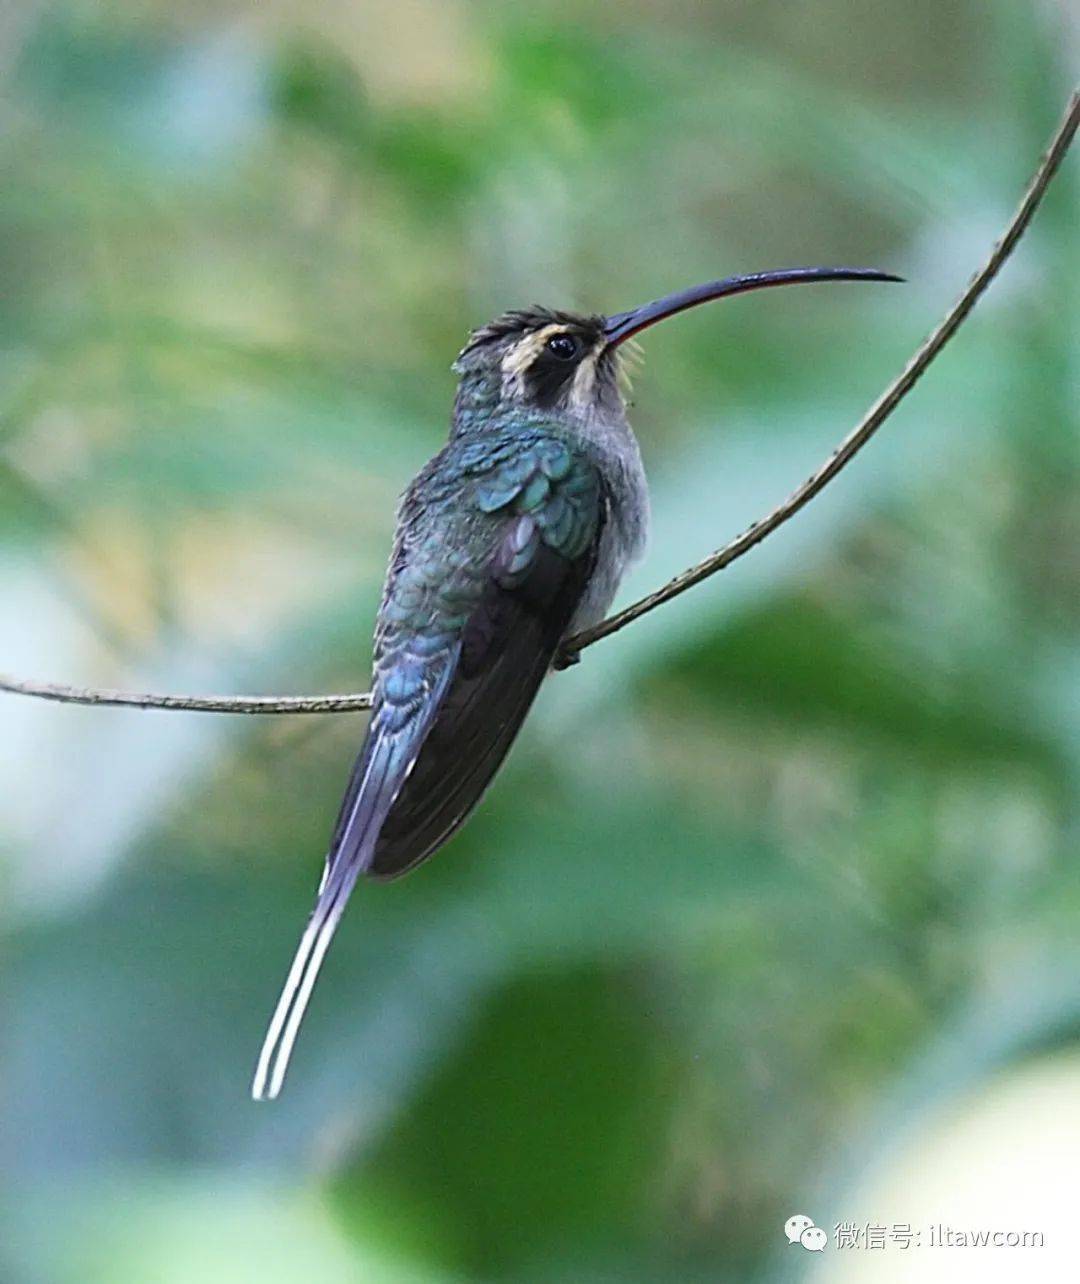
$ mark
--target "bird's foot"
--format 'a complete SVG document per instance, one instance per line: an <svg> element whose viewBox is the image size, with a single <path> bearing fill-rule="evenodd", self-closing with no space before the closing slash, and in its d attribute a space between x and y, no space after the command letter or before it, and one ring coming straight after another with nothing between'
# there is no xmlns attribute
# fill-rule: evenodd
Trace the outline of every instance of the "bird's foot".
<svg viewBox="0 0 1080 1284"><path fill-rule="evenodd" d="M556 654L551 667L556 671L561 671L578 664L581 658L579 651L573 651L559 650Z"/></svg>

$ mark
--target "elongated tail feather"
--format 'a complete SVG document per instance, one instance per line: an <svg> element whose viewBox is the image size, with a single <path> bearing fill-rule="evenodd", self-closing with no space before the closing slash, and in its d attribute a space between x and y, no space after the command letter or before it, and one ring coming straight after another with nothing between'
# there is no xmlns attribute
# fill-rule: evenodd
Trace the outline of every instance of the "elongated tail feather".
<svg viewBox="0 0 1080 1284"><path fill-rule="evenodd" d="M403 728L388 731L377 711L350 782L312 915L302 936L262 1045L253 1081L252 1096L257 1100L273 1100L281 1090L298 1033L322 964L355 883L371 861L381 827L397 795L411 771L454 668L456 656L449 659L424 705Z"/></svg>
<svg viewBox="0 0 1080 1284"><path fill-rule="evenodd" d="M282 1087L294 1044L320 968L353 887L360 873L359 863L341 867L333 881L327 880L320 892L316 907L305 930L265 1037L256 1068L251 1095L257 1100L271 1100L277 1097Z"/></svg>

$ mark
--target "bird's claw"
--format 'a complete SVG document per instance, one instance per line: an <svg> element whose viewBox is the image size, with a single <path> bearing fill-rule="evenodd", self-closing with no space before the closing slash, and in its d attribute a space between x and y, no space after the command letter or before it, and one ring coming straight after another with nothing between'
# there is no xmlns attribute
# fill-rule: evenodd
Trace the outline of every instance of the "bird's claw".
<svg viewBox="0 0 1080 1284"><path fill-rule="evenodd" d="M571 651L561 650L556 653L552 666L555 671L562 671L579 663L581 658L579 651Z"/></svg>

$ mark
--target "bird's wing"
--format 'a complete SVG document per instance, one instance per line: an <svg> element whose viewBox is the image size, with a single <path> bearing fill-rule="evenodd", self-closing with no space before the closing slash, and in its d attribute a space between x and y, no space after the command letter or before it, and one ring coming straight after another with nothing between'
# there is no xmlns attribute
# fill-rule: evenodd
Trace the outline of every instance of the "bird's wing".
<svg viewBox="0 0 1080 1284"><path fill-rule="evenodd" d="M373 715L339 813L316 905L302 938L260 1054L253 1089L254 1097L276 1097L320 966L358 875L384 879L397 877L433 853L468 816L504 758L562 639L592 570L606 506L595 465L554 437L535 432L530 438L480 443L453 442L417 477L403 502L377 630Z"/></svg>
<svg viewBox="0 0 1080 1284"><path fill-rule="evenodd" d="M453 834L475 807L507 753L564 636L592 570L606 508L596 467L556 441L543 440L477 479L472 488L473 507L498 518L498 535L470 590L459 590L470 599L462 624L455 668L413 767L386 818L365 873L378 880L397 877L427 858Z"/></svg>

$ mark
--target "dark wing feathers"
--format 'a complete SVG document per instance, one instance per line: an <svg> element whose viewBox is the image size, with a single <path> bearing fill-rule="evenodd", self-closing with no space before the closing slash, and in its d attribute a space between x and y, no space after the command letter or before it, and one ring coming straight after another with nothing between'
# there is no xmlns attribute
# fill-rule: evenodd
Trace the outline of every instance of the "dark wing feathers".
<svg viewBox="0 0 1080 1284"><path fill-rule="evenodd" d="M400 544L386 589L376 660L377 692L397 663L400 647L415 648L423 637L448 631L461 643L456 667L416 761L384 823L365 873L382 880L400 875L430 855L465 821L500 765L533 700L588 581L603 520L601 485L595 467L556 438L540 432L523 439L521 435L451 444L435 464L434 487L426 487L423 473L403 505ZM434 506L448 498L455 501L448 521Z"/></svg>
<svg viewBox="0 0 1080 1284"><path fill-rule="evenodd" d="M571 563L542 543L538 543L526 574L510 584L493 575L482 599L465 626L459 663L412 771L383 824L367 874L382 879L397 877L428 857L452 835L476 805L503 760L528 711L579 600L589 569L586 558ZM495 562L510 560L514 531L507 535Z"/></svg>

